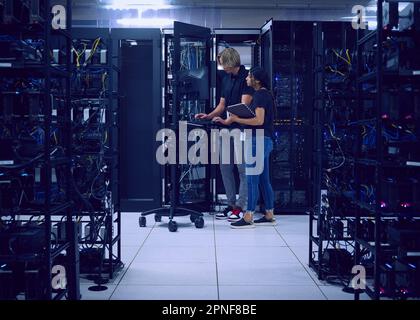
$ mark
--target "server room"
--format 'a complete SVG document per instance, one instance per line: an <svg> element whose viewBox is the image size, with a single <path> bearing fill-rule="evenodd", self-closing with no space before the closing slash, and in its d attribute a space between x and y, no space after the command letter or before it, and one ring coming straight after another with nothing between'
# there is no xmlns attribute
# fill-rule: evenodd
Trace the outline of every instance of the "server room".
<svg viewBox="0 0 420 320"><path fill-rule="evenodd" d="M215 315L256 315L269 300L420 300L420 1L372 0L215 0L211 1L187 0L0 0L0 302L15 300L110 300L165 301L164 308L156 307L159 315L196 317L204 311L191 306L206 302Z"/></svg>

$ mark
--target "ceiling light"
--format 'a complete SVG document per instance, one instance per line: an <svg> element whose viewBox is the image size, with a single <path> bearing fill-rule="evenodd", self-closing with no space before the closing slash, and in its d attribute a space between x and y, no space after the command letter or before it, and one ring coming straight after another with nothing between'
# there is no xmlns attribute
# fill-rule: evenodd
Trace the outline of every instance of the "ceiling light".
<svg viewBox="0 0 420 320"><path fill-rule="evenodd" d="M174 19L158 18L123 18L121 19L117 19L117 23L122 26L131 27L150 27L150 28L154 27L158 28L171 27L173 26Z"/></svg>
<svg viewBox="0 0 420 320"><path fill-rule="evenodd" d="M368 30L373 30L377 29L377 21L368 21Z"/></svg>
<svg viewBox="0 0 420 320"><path fill-rule="evenodd" d="M158 0L154 1L150 0L119 0L117 1L113 1L109 4L105 5L104 8L112 10L121 10L136 9L140 8L145 9L154 9L152 10L167 9L172 8L174 7L166 3L166 1L162 0Z"/></svg>

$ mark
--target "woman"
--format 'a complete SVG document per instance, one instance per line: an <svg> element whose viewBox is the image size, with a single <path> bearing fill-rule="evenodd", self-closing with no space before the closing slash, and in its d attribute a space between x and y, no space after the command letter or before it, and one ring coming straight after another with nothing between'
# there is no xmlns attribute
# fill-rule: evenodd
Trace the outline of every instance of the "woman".
<svg viewBox="0 0 420 320"><path fill-rule="evenodd" d="M254 156L264 156L264 167L261 174L251 174L250 170L246 170L248 189L248 196L247 209L242 219L231 224L231 228L253 228L257 225L276 225L273 212L274 204L274 196L270 180L269 171L269 157L273 147L273 142L272 138L273 130L274 107L273 98L267 88L269 79L267 74L261 67L252 67L246 79L248 86L252 87L255 91L252 102L250 107L255 110L255 117L247 119L241 118L235 115L231 114L229 118L225 120L218 117L213 120L226 125L230 125L236 123L243 125L247 129L253 129L252 140L252 150L247 150L248 156L251 151ZM257 220L253 221L253 215L255 211L259 194L258 185L260 185L263 194L266 211L264 216ZM256 155L256 145L257 141L256 136L256 129L264 129L264 154ZM247 167L252 166L247 164Z"/></svg>

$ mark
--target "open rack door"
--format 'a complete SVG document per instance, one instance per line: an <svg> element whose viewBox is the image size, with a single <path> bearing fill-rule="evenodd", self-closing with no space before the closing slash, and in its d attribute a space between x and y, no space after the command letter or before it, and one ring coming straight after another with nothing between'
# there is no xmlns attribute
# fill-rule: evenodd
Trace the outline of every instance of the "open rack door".
<svg viewBox="0 0 420 320"><path fill-rule="evenodd" d="M179 110L172 115L174 116L187 114L182 111L191 111L204 112L208 110L210 99L210 62L211 58L210 53L211 45L211 29L179 22L174 22L174 55L173 59L174 91L174 106ZM189 101L198 101L198 110L193 109L183 110L183 103L186 99ZM181 119L175 117L172 119L176 122Z"/></svg>
<svg viewBox="0 0 420 320"><path fill-rule="evenodd" d="M178 133L179 122L184 121L188 122L194 119L194 114L209 112L211 97L211 81L210 72L211 57L210 52L212 47L211 38L211 29L179 22L174 22L172 73L173 77L173 101L171 109L172 116L170 118L171 126L174 131ZM171 191L178 195L176 202L184 207L190 205L200 211L207 210L211 201L210 183L210 168L201 164L191 165L187 158L187 152L194 142L187 142L188 150L179 150L178 170L171 170L171 176L175 174L175 177L171 177L171 181L177 181ZM180 131L178 135L180 145L187 137L182 137ZM187 131L197 127L187 126Z"/></svg>
<svg viewBox="0 0 420 320"><path fill-rule="evenodd" d="M273 78L273 19L268 20L261 28L260 41L260 55L261 53L260 60L261 66L268 74L271 80ZM270 81L270 91L272 88L272 84Z"/></svg>

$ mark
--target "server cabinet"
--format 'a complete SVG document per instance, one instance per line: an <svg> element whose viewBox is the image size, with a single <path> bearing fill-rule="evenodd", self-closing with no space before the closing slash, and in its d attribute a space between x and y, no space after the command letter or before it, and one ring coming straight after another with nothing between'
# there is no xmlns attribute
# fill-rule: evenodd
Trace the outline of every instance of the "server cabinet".
<svg viewBox="0 0 420 320"><path fill-rule="evenodd" d="M354 195L355 167L354 162L347 160L354 157L354 153L357 145L357 126L347 125L355 120L358 107L356 88L356 32L349 22L317 22L314 27L314 43L313 47L314 63L313 83L314 91L313 124L314 131L313 158L313 210L310 210L309 219L310 228L309 233L309 264L317 273L319 278L328 280L341 281L350 274L345 269L354 247L354 217L356 209L348 197ZM340 257L337 262L330 257Z"/></svg>
<svg viewBox="0 0 420 320"><path fill-rule="evenodd" d="M162 40L164 48L164 81L162 85L164 100L164 114L162 118L163 127L170 128L176 133L179 144L187 139L178 129L181 123L185 124L187 133L198 127L193 122L195 114L209 111L211 98L211 78L210 74L211 66L211 33L210 29L174 21L174 30L164 30ZM187 142L187 150L178 150L177 165L166 165L163 169L163 204L179 205L200 210L207 210L211 202L211 195L210 166L201 164L193 165L186 159L186 153L193 144L192 142Z"/></svg>
<svg viewBox="0 0 420 320"><path fill-rule="evenodd" d="M72 129L74 161L73 176L76 198L76 207L80 213L80 226L83 236L79 239L80 259L80 272L84 274L97 273L97 280L101 279L103 273L108 273L110 278L114 277L116 271L122 268L121 255L121 228L120 187L119 175L120 171L119 118L118 90L117 86L119 75L119 70L113 58L113 42L110 37L110 30L103 28L73 28L73 44L71 60L73 64L72 73L72 118L74 122ZM88 263L94 255L101 258L95 263ZM93 245L97 245L95 249L87 248Z"/></svg>
<svg viewBox="0 0 420 320"><path fill-rule="evenodd" d="M156 135L161 126L161 97L160 90L161 74L160 70L161 54L161 36L160 29L122 29L111 29L111 36L116 47L114 52L118 52L120 73L119 85L120 103L120 158L121 166L120 171L121 205L122 211L144 211L161 205L161 176L160 167L155 158L157 148Z"/></svg>
<svg viewBox="0 0 420 320"><path fill-rule="evenodd" d="M269 20L261 29L260 43L261 49L260 57L261 65L268 73L271 78L271 90L274 96L276 106L275 115L274 149L272 153L271 166L271 175L275 197L275 212L304 212L309 208L311 201L311 147L310 130L312 102L312 40L307 36L312 34L313 22L294 22Z"/></svg>

